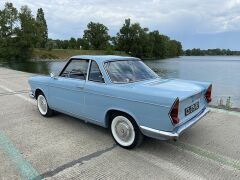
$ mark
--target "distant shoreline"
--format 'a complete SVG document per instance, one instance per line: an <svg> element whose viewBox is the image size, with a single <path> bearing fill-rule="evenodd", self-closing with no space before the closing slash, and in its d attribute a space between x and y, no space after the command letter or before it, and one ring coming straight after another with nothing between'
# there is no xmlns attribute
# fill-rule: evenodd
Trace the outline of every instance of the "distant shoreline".
<svg viewBox="0 0 240 180"><path fill-rule="evenodd" d="M50 50L42 49L36 49L36 47L33 51L33 56L31 59L31 61L64 61L68 59L70 57L76 55L115 55L124 56L128 56L130 55L122 51L112 51L110 52L102 50L86 50L66 49L54 49ZM185 57L192 57L211 56L211 57L218 56L225 56L227 57L240 56L240 55L181 55L183 56L173 57L161 58L157 57L147 58L141 58L145 61L152 60L162 60L174 58Z"/></svg>
<svg viewBox="0 0 240 180"><path fill-rule="evenodd" d="M130 56L124 52L120 51L110 51L98 50L86 50L68 49L54 49L50 50L42 49L36 49L36 47L33 51L33 56L31 59L31 61L58 61L65 60L72 56L79 55L113 55L126 56Z"/></svg>
<svg viewBox="0 0 240 180"><path fill-rule="evenodd" d="M218 48L214 49L210 49L204 50L198 48L194 48L192 49L188 49L183 52L184 55L189 56L240 56L240 51L238 50L222 49Z"/></svg>
<svg viewBox="0 0 240 180"><path fill-rule="evenodd" d="M240 55L183 55L181 56L188 57L192 57L205 56L213 56L211 57L218 56L224 56L228 57L231 56L229 57L234 56L240 56Z"/></svg>

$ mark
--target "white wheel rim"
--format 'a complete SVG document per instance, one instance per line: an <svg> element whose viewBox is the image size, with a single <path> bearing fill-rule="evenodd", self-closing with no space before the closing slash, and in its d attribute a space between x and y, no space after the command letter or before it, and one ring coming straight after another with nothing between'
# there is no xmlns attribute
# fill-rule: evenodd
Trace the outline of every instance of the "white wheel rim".
<svg viewBox="0 0 240 180"><path fill-rule="evenodd" d="M37 103L38 107L39 110L42 115L46 115L48 108L47 102L44 96L43 95L39 95L37 99Z"/></svg>
<svg viewBox="0 0 240 180"><path fill-rule="evenodd" d="M118 116L114 118L111 124L111 129L113 136L118 143L123 146L130 146L134 141L135 137L135 133L134 128L132 124L126 117L122 116Z"/></svg>

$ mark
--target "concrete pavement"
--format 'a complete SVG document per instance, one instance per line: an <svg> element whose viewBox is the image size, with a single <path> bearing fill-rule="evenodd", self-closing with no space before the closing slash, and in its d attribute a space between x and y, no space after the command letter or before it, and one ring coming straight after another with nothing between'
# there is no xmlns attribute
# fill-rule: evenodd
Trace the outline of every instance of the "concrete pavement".
<svg viewBox="0 0 240 180"><path fill-rule="evenodd" d="M0 68L0 179L39 179L43 178L48 179L190 179L240 179L240 113L230 113L214 109L196 125L186 131L180 138L178 142L169 141L165 142L147 138L139 148L130 151L120 148L114 143L108 130L91 124L87 124L80 120L62 114L49 118L45 118L40 115L36 106L36 102L28 97L28 93L29 87L26 79L33 74Z"/></svg>

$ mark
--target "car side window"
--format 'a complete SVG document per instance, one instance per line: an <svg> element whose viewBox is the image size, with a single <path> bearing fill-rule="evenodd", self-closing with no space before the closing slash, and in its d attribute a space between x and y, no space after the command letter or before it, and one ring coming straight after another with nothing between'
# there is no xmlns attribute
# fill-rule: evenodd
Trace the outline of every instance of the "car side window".
<svg viewBox="0 0 240 180"><path fill-rule="evenodd" d="M99 68L97 63L95 61L91 61L90 71L89 72L89 76L88 80L91 81L97 82L104 83L104 80L101 72Z"/></svg>
<svg viewBox="0 0 240 180"><path fill-rule="evenodd" d="M89 60L80 60L74 59L70 61L70 62L62 73L61 76L64 77L77 79L86 80L87 72L88 68Z"/></svg>

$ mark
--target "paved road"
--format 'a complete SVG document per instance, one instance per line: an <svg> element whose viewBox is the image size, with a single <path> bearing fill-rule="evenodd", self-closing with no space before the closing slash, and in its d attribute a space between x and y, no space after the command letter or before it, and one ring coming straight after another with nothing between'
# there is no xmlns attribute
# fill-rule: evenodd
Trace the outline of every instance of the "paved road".
<svg viewBox="0 0 240 180"><path fill-rule="evenodd" d="M129 151L116 146L110 135L109 131L105 129L62 114L49 118L43 118L38 112L35 101L28 98L28 93L29 87L27 83L27 79L31 74L0 68L0 179L39 179L43 178L50 179L190 179L240 179L240 113L230 113L214 109L197 124L183 134L180 138L178 142L169 141L165 142L147 138L139 148Z"/></svg>

